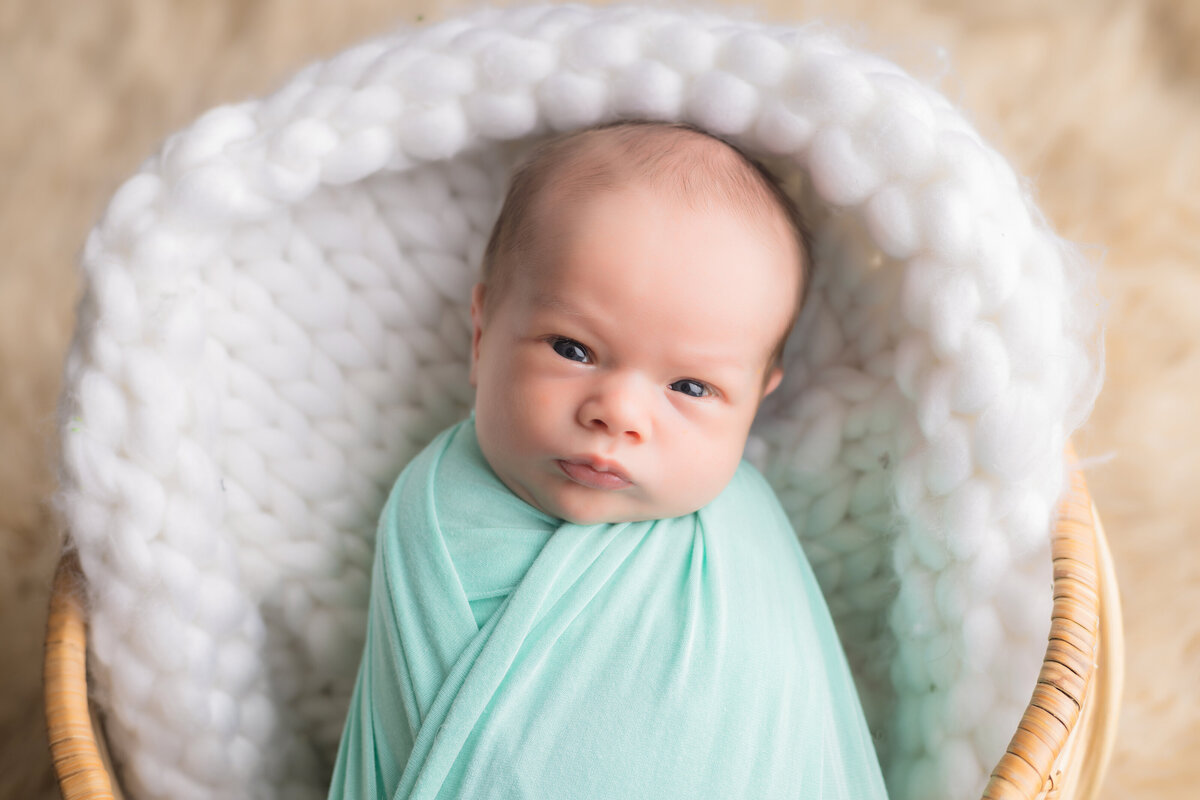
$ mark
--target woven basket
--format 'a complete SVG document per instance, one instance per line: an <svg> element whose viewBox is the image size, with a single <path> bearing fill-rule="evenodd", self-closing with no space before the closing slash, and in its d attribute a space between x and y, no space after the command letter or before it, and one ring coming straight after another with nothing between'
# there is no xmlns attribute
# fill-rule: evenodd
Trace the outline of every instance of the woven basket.
<svg viewBox="0 0 1200 800"><path fill-rule="evenodd" d="M1123 635L1118 589L1107 543L1081 471L1074 468L1069 489L1060 502L1052 543L1054 566L1054 602L1049 640L1037 685L1006 753L995 767L983 796L987 800L1089 800L1098 794L1115 735L1123 677ZM106 800L123 797L107 752L101 721L89 703L86 665L87 629L81 578L75 558L68 552L60 561L52 594L45 648L45 703L50 748L63 800Z"/></svg>

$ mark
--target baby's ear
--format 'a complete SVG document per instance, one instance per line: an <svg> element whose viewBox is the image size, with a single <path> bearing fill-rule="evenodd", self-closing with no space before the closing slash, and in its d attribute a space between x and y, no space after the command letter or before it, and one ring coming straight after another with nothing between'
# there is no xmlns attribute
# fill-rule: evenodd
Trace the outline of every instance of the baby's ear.
<svg viewBox="0 0 1200 800"><path fill-rule="evenodd" d="M773 392L777 388L781 381L783 376L783 370L779 367L774 367L770 372L764 385L763 397L765 397Z"/></svg>
<svg viewBox="0 0 1200 800"><path fill-rule="evenodd" d="M479 354L479 348L482 330L485 287L483 283L477 283L473 289L470 309L473 328L469 380L472 387L476 387L476 373Z"/></svg>

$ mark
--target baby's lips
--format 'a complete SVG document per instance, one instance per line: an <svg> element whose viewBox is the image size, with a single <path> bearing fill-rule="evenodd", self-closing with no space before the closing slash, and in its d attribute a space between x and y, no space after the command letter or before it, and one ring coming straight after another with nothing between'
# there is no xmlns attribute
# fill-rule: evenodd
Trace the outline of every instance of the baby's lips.
<svg viewBox="0 0 1200 800"><path fill-rule="evenodd" d="M586 487L607 490L616 490L629 487L633 484L624 470L618 463L596 458L583 457L581 458L563 459L559 460L560 467L570 479Z"/></svg>

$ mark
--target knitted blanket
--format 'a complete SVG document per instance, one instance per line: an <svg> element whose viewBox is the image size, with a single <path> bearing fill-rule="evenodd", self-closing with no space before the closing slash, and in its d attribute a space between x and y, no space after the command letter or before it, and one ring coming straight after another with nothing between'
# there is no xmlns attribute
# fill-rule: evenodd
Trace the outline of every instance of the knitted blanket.
<svg viewBox="0 0 1200 800"><path fill-rule="evenodd" d="M86 285L66 375L62 418L63 480L59 501L90 587L93 679L125 785L136 798L319 797L324 793L363 642L374 524L391 480L417 451L469 408L467 296L510 163L541 135L623 117L689 120L768 160L808 211L817 231L815 284L789 346L786 380L762 408L748 454L773 486L800 535L846 647L893 797L967 797L978 790L1011 734L1033 687L1050 618L1049 521L1062 481L1061 445L1087 414L1101 379L1098 323L1089 267L1050 231L1010 167L943 97L882 58L853 49L820 26L771 26L705 12L639 7L541 6L480 13L379 38L305 70L268 98L215 109L172 138L117 193L84 249Z"/></svg>

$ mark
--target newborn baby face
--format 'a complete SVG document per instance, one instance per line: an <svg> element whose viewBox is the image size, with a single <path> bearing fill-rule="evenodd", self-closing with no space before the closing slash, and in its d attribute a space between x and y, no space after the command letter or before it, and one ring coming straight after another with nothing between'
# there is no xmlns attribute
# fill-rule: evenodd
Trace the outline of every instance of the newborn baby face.
<svg viewBox="0 0 1200 800"><path fill-rule="evenodd" d="M789 320L799 286L798 250L784 229L720 207L695 210L682 201L660 197L653 188L634 186L594 194L581 202L542 213L535 256L507 267L513 271L499 297L485 298L483 286L477 287L471 308L475 327L471 382L477 387L476 424L480 446L493 471L519 497L552 516L582 524L666 518L688 514L709 503L727 484L737 467L758 404L782 377L778 369L766 374L768 359Z"/></svg>

